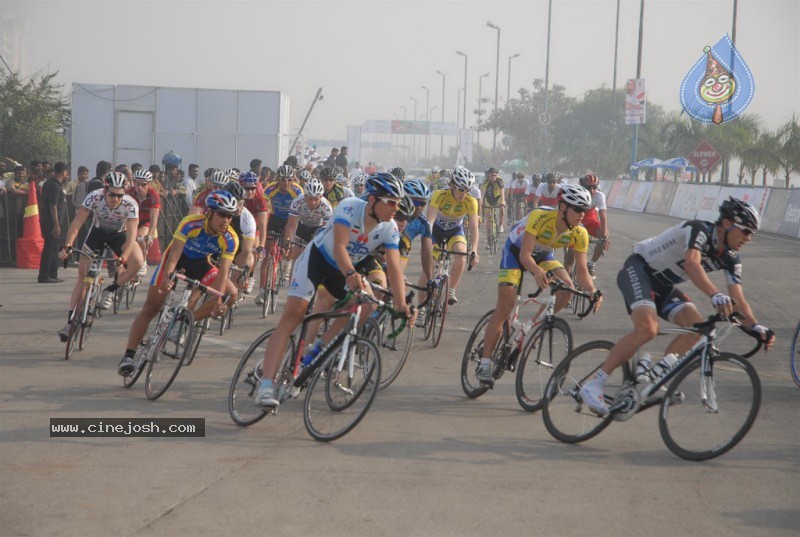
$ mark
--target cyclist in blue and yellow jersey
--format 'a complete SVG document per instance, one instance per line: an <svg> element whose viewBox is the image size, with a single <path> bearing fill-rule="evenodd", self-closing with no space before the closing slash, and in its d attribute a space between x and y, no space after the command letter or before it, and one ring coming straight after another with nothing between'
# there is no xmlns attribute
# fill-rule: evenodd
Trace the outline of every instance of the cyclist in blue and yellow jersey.
<svg viewBox="0 0 800 537"><path fill-rule="evenodd" d="M502 253L498 282L498 294L495 310L486 328L483 356L476 372L476 378L483 384L491 386L493 381L491 353L500 337L503 323L507 320L516 302L516 298L520 291L524 273L528 271L532 273L538 286L545 289L549 284L546 272L551 271L556 276L572 287L572 282L565 268L554 258L554 248L574 248L577 278L583 289L594 294L595 288L587 267L588 233L580 224L585 212L590 208L592 203L590 194L580 186L563 185L556 208L545 208L534 210L512 227ZM555 313L568 304L571 295L565 291L560 291L556 296ZM600 308L602 297L595 305L595 312Z"/></svg>
<svg viewBox="0 0 800 537"><path fill-rule="evenodd" d="M463 166L459 166L454 170L450 184L450 188L436 191L432 196L427 213L428 221L433 222L433 240L434 244L446 243L446 249L466 253L467 249L467 243L464 231L464 218L468 217L472 242L469 258L470 265L476 265L479 261L478 248L479 238L478 201L469 192L474 184L474 178L471 172ZM448 302L451 306L457 302L456 290L467 262L464 256L458 255L453 258L450 280L451 287L449 293ZM435 251L433 257L438 257Z"/></svg>
<svg viewBox="0 0 800 537"><path fill-rule="evenodd" d="M189 215L180 222L169 245L165 250L161 261L152 277L145 303L131 326L124 356L118 366L118 373L123 376L129 376L134 370L133 360L137 347L143 339L153 318L157 316L169 294L172 283L170 277L175 270L182 271L187 277L198 280L223 293L230 293L229 305L236 300L236 288L227 276L239 243L238 237L229 225L238 212L238 201L227 191L218 190L210 193L206 200L206 215ZM209 300L194 313L195 320L201 320L211 315L220 315L225 307L221 300ZM219 268L213 266L208 259L213 255L219 258Z"/></svg>
<svg viewBox="0 0 800 537"><path fill-rule="evenodd" d="M423 181L416 179L409 179L403 185L405 194L413 206L413 213L407 217L408 223L401 225L402 215L400 210L395 217L401 232L400 243L401 266L405 272L412 243L416 237L420 237L421 245L420 251L422 270L418 282L418 286L424 286L433 279L433 257L432 253L433 239L432 227L424 213L427 205L430 192L427 186ZM426 312L424 308L419 308L417 322L418 327L424 325ZM427 297L427 293L421 291L418 296L418 304L424 302Z"/></svg>

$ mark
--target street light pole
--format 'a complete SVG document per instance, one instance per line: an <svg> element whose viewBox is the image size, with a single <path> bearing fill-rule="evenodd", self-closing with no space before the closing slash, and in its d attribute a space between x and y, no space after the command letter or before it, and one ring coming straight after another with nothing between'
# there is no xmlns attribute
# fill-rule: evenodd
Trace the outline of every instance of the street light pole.
<svg viewBox="0 0 800 537"><path fill-rule="evenodd" d="M494 113L497 113L499 89L499 70L500 48L500 28L489 20L487 26L496 30L497 30L497 42L496 65L496 82L494 106ZM497 127L495 127L493 131L493 154L496 154Z"/></svg>
<svg viewBox="0 0 800 537"><path fill-rule="evenodd" d="M430 92L429 88L426 86L422 86L420 87L426 91L426 104L425 108L426 112L426 120L428 123L428 132L426 136L425 144L426 144L425 151L425 155L426 161L429 157L430 133L430 124L431 120L430 113L430 104L429 100Z"/></svg>
<svg viewBox="0 0 800 537"><path fill-rule="evenodd" d="M467 77L468 55L460 51L456 51L456 54L460 55L464 57L464 83L463 90L464 94L463 97L463 106L462 129L466 129L466 114L467 92Z"/></svg>
<svg viewBox="0 0 800 537"><path fill-rule="evenodd" d="M642 51L643 43L643 28L644 6L644 0L640 0L640 13L639 26L638 43L637 62L636 79L638 80L641 76ZM638 139L638 122L634 126L634 132L632 138L632 147L631 166L637 161Z"/></svg>
<svg viewBox="0 0 800 537"><path fill-rule="evenodd" d="M403 163L404 165L406 160L407 140L407 135L404 131L402 140L403 148ZM404 111L403 118L404 123L407 121L407 107L403 105L400 105L400 108ZM405 123L402 128L405 132Z"/></svg>
<svg viewBox="0 0 800 537"><path fill-rule="evenodd" d="M488 72L479 76L479 87L478 110L478 117L479 123L482 123L482 79L489 76L491 74ZM477 132L477 146L480 147L480 129Z"/></svg>
<svg viewBox="0 0 800 537"><path fill-rule="evenodd" d="M412 133L412 159L417 160L416 154L417 144L417 138L416 134ZM418 118L417 115L417 99L411 95L410 99L414 102L414 110L413 119L415 123L415 129L416 127L416 122Z"/></svg>
<svg viewBox="0 0 800 537"><path fill-rule="evenodd" d="M441 120L444 124L445 106L445 87L446 75L441 71L437 70L436 73L442 76L442 95L441 116ZM444 136L443 131L443 124L442 126L442 130L440 146L440 154L442 158L444 157L443 144L443 140Z"/></svg>
<svg viewBox="0 0 800 537"><path fill-rule="evenodd" d="M547 34L546 57L545 79L544 96L544 111L546 115L548 111L549 73L551 29L552 0L549 0L548 5L548 17ZM542 174L547 173L547 169L549 165L548 126L543 124L542 129L542 161L543 165Z"/></svg>
<svg viewBox="0 0 800 537"><path fill-rule="evenodd" d="M517 53L508 57L508 76L507 99L507 105L510 100L511 75L511 60L520 56L520 55L521 54Z"/></svg>

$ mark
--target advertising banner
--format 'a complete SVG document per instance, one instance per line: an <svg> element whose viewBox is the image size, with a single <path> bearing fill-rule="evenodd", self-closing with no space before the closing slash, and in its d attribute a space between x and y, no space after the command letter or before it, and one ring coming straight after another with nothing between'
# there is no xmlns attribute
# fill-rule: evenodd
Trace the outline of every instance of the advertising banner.
<svg viewBox="0 0 800 537"><path fill-rule="evenodd" d="M657 182L653 184L646 207L645 212L653 214L667 215L669 211L673 197L678 187L677 183Z"/></svg>
<svg viewBox="0 0 800 537"><path fill-rule="evenodd" d="M790 191L790 192L786 209L781 223L777 233L793 237L800 237L800 190L795 190Z"/></svg>
<svg viewBox="0 0 800 537"><path fill-rule="evenodd" d="M701 195L698 185L684 184L679 184L668 213L669 216L690 220L695 218Z"/></svg>
<svg viewBox="0 0 800 537"><path fill-rule="evenodd" d="M625 117L625 125L642 124L646 123L646 104L645 79L628 79L626 86Z"/></svg>
<svg viewBox="0 0 800 537"><path fill-rule="evenodd" d="M615 180L607 187L608 189L606 192L607 197L606 201L608 206L611 207L611 201L616 198L619 189L622 182L622 180Z"/></svg>
<svg viewBox="0 0 800 537"><path fill-rule="evenodd" d="M761 218L761 230L772 233L776 233L783 223L784 218L786 214L790 196L790 191L779 189L771 189L764 211L760 212Z"/></svg>
<svg viewBox="0 0 800 537"><path fill-rule="evenodd" d="M638 182L633 185L637 188L631 188L626 199L626 204L627 210L635 212L643 212L653 187L654 183L650 182Z"/></svg>
<svg viewBox="0 0 800 537"><path fill-rule="evenodd" d="M719 185L696 185L695 190L700 190L700 196L698 202L695 218L713 222L718 218L718 205L717 201L721 188Z"/></svg>
<svg viewBox="0 0 800 537"><path fill-rule="evenodd" d="M610 207L617 208L624 208L625 201L628 191L630 187L633 182L632 180L622 180L618 182L618 186L611 201L607 201L607 203Z"/></svg>

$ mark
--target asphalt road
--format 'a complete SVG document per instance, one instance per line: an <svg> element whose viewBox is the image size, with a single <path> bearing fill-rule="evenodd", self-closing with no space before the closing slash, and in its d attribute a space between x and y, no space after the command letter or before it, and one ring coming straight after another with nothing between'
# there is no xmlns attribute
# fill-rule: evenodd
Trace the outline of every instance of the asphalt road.
<svg viewBox="0 0 800 537"><path fill-rule="evenodd" d="M795 536L800 530L800 391L790 380L788 366L789 341L798 320L800 242L761 233L743 252L746 295L762 322L777 331L780 338L773 351L753 358L763 384L763 399L759 417L747 437L734 450L710 462L694 463L677 458L661 443L655 411L645 412L581 445L563 445L549 436L539 414L524 413L515 402L512 375L504 376L493 391L474 401L465 397L459 383L460 354L475 323L496 302L496 261L485 255L477 269L466 275L438 350L418 341L398 381L380 394L363 422L352 433L328 445L314 441L304 430L300 401L289 401L276 414L249 428L236 427L228 416L226 402L229 380L245 347L277 319L260 320L252 303L246 303L232 332L205 339L193 364L182 371L169 391L155 403L145 399L141 382L127 391L115 371L134 312L100 318L87 348L66 362L56 332L63 324L75 269L61 271L67 283L39 286L34 270L0 269L0 504L0 534L7 536L287 535L354 536L588 535L715 536ZM614 278L632 242L657 233L676 221L669 218L612 211L613 248L601 262L597 282L607 298L602 312L581 322L567 314L577 345L597 338L616 339L630 327ZM206 438L50 438L50 418L113 418L195 417L206 419ZM706 314L712 310L700 293L684 286Z"/></svg>

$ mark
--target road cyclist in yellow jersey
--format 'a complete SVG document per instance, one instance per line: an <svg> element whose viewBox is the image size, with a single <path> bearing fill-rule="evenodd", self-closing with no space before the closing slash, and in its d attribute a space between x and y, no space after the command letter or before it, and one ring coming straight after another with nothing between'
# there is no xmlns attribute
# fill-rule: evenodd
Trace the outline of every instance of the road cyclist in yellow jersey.
<svg viewBox="0 0 800 537"><path fill-rule="evenodd" d="M498 231L503 234L504 230L503 223L505 219L506 194L503 180L499 175L497 168L491 167L485 172L485 182L481 185L482 197L482 206L485 223L486 221L487 238L493 231L490 227L492 223L489 213L499 208Z"/></svg>
<svg viewBox="0 0 800 537"><path fill-rule="evenodd" d="M449 188L434 192L427 213L427 220L432 223L433 244L437 245L444 243L447 250L463 253L467 253L468 246L464 231L464 219L468 220L471 240L469 256L470 267L476 265L480 259L478 254L479 232L478 201L469 192L475 181L471 172L463 166L458 166L453 172ZM456 291L467 262L466 256L458 255L453 261L451 270L448 303L452 305L458 302ZM438 257L435 251L433 256Z"/></svg>
<svg viewBox="0 0 800 537"><path fill-rule="evenodd" d="M230 294L229 304L235 302L237 296L236 287L229 278L229 271L238 247L238 237L231 227L231 221L238 213L238 202L232 194L223 190L211 191L206 200L206 215L189 215L181 221L173 236L173 240L165 250L160 263L152 276L145 304L131 326L124 356L118 365L118 373L122 376L133 374L136 349L143 340L152 319L158 315L168 295L173 282L170 276L174 271L183 271L186 276L211 287L217 291ZM225 305L218 299L207 302L195 312L194 318L197 322L211 315L217 316L224 312ZM214 267L208 259L213 255L219 256L219 267Z"/></svg>
<svg viewBox="0 0 800 537"><path fill-rule="evenodd" d="M496 307L486 329L482 357L476 372L477 381L490 386L494 383L492 353L500 337L503 324L509 317L516 303L516 298L520 291L524 273L528 271L532 273L539 288L547 288L550 283L547 276L548 270L569 286L573 284L566 270L554 257L554 248L575 248L576 275L582 288L590 293L595 293L595 288L587 267L588 233L580 224L586 211L591 207L592 200L588 191L577 185L564 185L560 192L556 208L535 209L512 227L502 253L498 282L498 293ZM560 291L557 295L554 310L555 314L569 303L570 296L568 292ZM593 311L598 311L603 299L599 296Z"/></svg>

